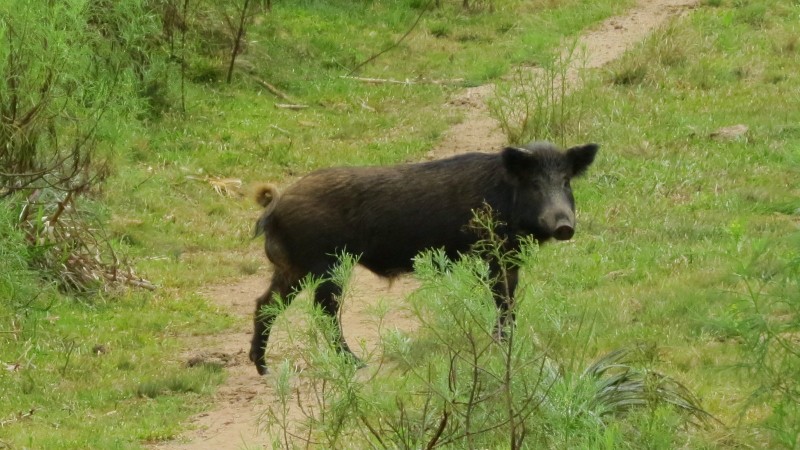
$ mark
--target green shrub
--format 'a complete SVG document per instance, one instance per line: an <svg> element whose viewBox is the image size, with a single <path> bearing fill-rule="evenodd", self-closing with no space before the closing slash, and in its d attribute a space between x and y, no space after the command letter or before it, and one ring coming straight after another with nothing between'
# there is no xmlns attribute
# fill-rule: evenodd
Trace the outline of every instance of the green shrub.
<svg viewBox="0 0 800 450"><path fill-rule="evenodd" d="M635 345L607 353L584 366L576 354L568 364L556 360L548 345L529 327L510 328L505 340L496 340L498 317L488 265L480 256L467 256L454 263L440 251L431 251L416 258L415 273L423 285L411 298L411 311L421 326L412 336L394 332L384 335L382 367L367 377L360 376L348 358L339 356L328 343L335 335L330 322L315 313L307 332L295 335L306 341L301 352L311 368L303 377L309 398L316 399L302 427L308 430L307 438L299 437L288 419L291 386L298 381L287 361L274 379L281 403L266 410L276 436L283 436L281 445L290 448L306 439L334 448L344 444L388 448L432 448L438 446L476 448L512 447L561 448L591 447L610 438L616 447L642 445L670 448L679 438L672 428L691 423L702 427L713 419L689 390L678 381L654 369L656 351ZM492 237L480 246L480 253L498 256L505 261L529 261L536 250L528 244L521 254L506 254ZM343 262L335 279L344 285L355 261L351 257ZM647 424L651 434L643 436L636 430L627 427L634 420ZM513 305L521 311L525 309L524 296ZM635 418L623 422L625 415Z"/></svg>

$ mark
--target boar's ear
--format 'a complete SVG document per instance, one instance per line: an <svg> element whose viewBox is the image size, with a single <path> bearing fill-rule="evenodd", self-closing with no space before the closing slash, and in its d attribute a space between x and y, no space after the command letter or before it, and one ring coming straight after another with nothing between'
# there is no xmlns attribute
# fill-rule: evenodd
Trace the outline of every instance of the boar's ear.
<svg viewBox="0 0 800 450"><path fill-rule="evenodd" d="M509 173L513 175L518 176L530 171L534 164L534 159L528 150L512 147L506 147L501 153L504 166Z"/></svg>
<svg viewBox="0 0 800 450"><path fill-rule="evenodd" d="M592 143L581 146L572 147L566 151L566 157L572 172L572 176L580 176L587 170L594 160L599 147L597 144Z"/></svg>

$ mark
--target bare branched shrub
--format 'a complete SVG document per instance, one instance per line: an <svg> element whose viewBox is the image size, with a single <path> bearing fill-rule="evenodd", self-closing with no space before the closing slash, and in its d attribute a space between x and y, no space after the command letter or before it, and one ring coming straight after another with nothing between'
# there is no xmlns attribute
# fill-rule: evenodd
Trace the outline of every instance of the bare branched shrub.
<svg viewBox="0 0 800 450"><path fill-rule="evenodd" d="M152 80L151 71L158 56L144 53L155 45L148 45L150 37L159 35L161 31L140 2L66 2L51 4L14 0L0 5L0 35L4 41L0 48L0 145L0 202L20 211L19 226L24 229L34 252L37 266L57 275L64 288L88 289L97 282L142 282L118 258L94 224L77 213L80 200L92 194L109 174L114 137L151 103L147 93Z"/></svg>

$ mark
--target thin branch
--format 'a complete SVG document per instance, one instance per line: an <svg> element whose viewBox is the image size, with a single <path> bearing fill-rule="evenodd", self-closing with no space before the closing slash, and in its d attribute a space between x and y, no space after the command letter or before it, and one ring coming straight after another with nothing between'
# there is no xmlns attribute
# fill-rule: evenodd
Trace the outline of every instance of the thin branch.
<svg viewBox="0 0 800 450"><path fill-rule="evenodd" d="M426 450L430 450L434 448L441 437L444 430L448 422L449 414L446 409L445 411L444 409L443 414L438 427L435 433L430 440L426 446Z"/></svg>
<svg viewBox="0 0 800 450"><path fill-rule="evenodd" d="M184 25L181 29L181 55L180 68L181 80L180 84L181 96L181 111L184 115L186 112L186 92L185 88L186 72L186 31L188 27ZM186 21L188 12L189 0L184 0L183 9L183 20Z"/></svg>
<svg viewBox="0 0 800 450"><path fill-rule="evenodd" d="M237 35L235 39L227 75L226 83L231 84L232 76L236 58L240 50L242 36L244 35L245 23L249 6L250 0L244 0L244 3L241 12Z"/></svg>
<svg viewBox="0 0 800 450"><path fill-rule="evenodd" d="M429 10L433 0L429 0L427 2L413 24L400 39L385 49L375 54L363 62L359 64L346 75L349 76L356 72L364 66L373 61L382 55L399 46L399 44L407 38L417 26L425 13Z"/></svg>
<svg viewBox="0 0 800 450"><path fill-rule="evenodd" d="M383 448L389 448L384 442L381 438L381 434L376 430L374 428L366 418L362 415L358 417L360 420L366 427L375 439L380 443Z"/></svg>

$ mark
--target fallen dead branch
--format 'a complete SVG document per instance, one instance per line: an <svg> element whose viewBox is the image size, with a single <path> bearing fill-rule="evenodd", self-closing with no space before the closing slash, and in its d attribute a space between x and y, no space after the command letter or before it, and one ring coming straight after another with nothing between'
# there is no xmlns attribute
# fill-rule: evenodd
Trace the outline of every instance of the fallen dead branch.
<svg viewBox="0 0 800 450"><path fill-rule="evenodd" d="M251 73L249 74L255 82L267 90L274 95L282 99L292 103L297 103L287 94L286 94L273 85Z"/></svg>
<svg viewBox="0 0 800 450"><path fill-rule="evenodd" d="M155 291L156 286L147 280L136 275L132 267L117 255L99 224L78 208L76 202L79 192L75 191L62 192L52 189L37 189L28 196L22 209L19 225L25 232L30 245L39 249L34 265L57 280L63 289L82 292L97 290L108 290L116 286L131 286Z"/></svg>
<svg viewBox="0 0 800 450"><path fill-rule="evenodd" d="M282 103L274 105L278 108L290 109L295 110L304 109L309 107L308 105L300 104L290 96L283 92L273 85L250 72L248 73L256 83L277 97L278 97L290 103Z"/></svg>
<svg viewBox="0 0 800 450"><path fill-rule="evenodd" d="M270 128L274 129L283 134L288 135L290 134L290 132L276 125L272 124L271 126L270 124Z"/></svg>
<svg viewBox="0 0 800 450"><path fill-rule="evenodd" d="M0 427L4 427L6 426L22 420L27 419L33 416L35 412L35 408L31 408L28 412L20 412L8 419L0 420Z"/></svg>
<svg viewBox="0 0 800 450"><path fill-rule="evenodd" d="M422 78L401 80L376 78L362 77L350 76L344 75L339 77L365 83L376 84L396 84L407 85L422 84L445 85L456 85L461 84L465 81L463 78L440 80L431 80Z"/></svg>
<svg viewBox="0 0 800 450"><path fill-rule="evenodd" d="M276 109L277 108L283 109L298 110L305 109L309 107L308 105L298 104L275 104Z"/></svg>

